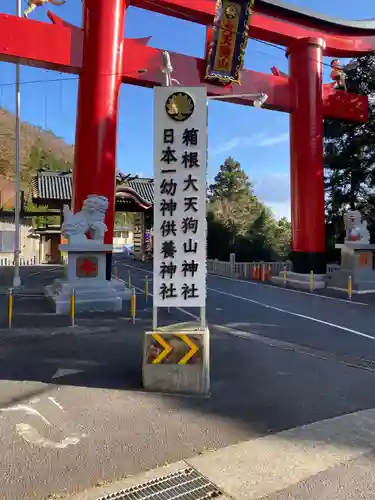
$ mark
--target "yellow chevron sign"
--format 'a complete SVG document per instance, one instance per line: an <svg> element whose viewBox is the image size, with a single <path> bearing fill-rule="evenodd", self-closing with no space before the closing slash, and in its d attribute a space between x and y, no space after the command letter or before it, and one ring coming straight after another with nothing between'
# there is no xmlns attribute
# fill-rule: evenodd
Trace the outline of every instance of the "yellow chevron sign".
<svg viewBox="0 0 375 500"><path fill-rule="evenodd" d="M191 341L187 335L179 335L179 336L190 348L189 352L177 363L180 364L186 364L194 355L199 349L199 347Z"/></svg>
<svg viewBox="0 0 375 500"><path fill-rule="evenodd" d="M152 362L152 364L158 364L172 351L172 347L163 339L163 337L158 334L153 334L152 336L164 349Z"/></svg>
<svg viewBox="0 0 375 500"><path fill-rule="evenodd" d="M182 334L174 334L175 336L180 338L183 342L189 346L189 351L176 363L182 365L187 364L190 359L199 351L199 347L190 339L188 335ZM173 348L165 339L161 334L156 334L156 333L151 336L163 347L163 351L159 353L157 357L152 361L152 364L160 364L164 358L165 358L172 352ZM168 333L167 336L169 337L172 335Z"/></svg>

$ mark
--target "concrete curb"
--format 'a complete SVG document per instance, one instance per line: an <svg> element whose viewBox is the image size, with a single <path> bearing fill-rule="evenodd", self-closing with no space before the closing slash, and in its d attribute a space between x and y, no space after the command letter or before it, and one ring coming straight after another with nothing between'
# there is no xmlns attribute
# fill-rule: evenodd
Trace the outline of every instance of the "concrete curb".
<svg viewBox="0 0 375 500"><path fill-rule="evenodd" d="M177 471L189 467L189 466L185 461L181 461L166 466L154 469L138 475L132 476L128 478L114 482L108 485L97 487L67 498L70 500L95 500L103 496L111 494L124 489L130 488L136 485L144 483L151 480Z"/></svg>
<svg viewBox="0 0 375 500"><path fill-rule="evenodd" d="M265 437L247 441L149 471L103 487L98 487L70 497L69 500L96 500L106 495L134 486L187 467L192 467L205 477L224 493L222 500L229 498L240 500L256 500L285 489L338 465L360 457L371 451L375 446L375 408L325 420Z"/></svg>

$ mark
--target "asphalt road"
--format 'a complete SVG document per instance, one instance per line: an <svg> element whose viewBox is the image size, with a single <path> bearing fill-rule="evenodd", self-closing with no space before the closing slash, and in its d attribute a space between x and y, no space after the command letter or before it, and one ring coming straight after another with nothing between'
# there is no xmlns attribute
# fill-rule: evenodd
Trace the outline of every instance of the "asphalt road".
<svg viewBox="0 0 375 500"><path fill-rule="evenodd" d="M375 361L375 307L366 303L346 300L341 298L328 297L285 289L261 283L230 279L208 274L207 285L207 320L209 325L223 325L233 330L232 335L237 329L245 335L250 334L286 342L325 352L364 358ZM120 277L127 281L130 272L132 283L140 289L144 289L145 275L150 281L150 290L152 294L152 266L133 262L117 257L116 263ZM185 310L185 322L192 315L200 315L198 310Z"/></svg>
<svg viewBox="0 0 375 500"><path fill-rule="evenodd" d="M130 271L132 283L140 291L137 300L139 313L135 326L123 315L112 318L81 318L76 328L51 328L43 322L38 325L38 314L29 317L30 329L0 330L0 455L2 459L0 486L2 500L32 500L59 497L162 465L254 438L266 436L299 426L361 410L375 407L374 374L372 363L364 363L363 358L375 362L375 341L371 327L375 318L370 306L329 299L210 276L208 282L207 317L211 332L212 377L212 396L206 399L144 393L141 388L141 357L143 332L151 328L152 297L147 304L142 293L145 277L150 267L117 258L119 276L127 280ZM160 313L160 323L187 321L199 311L179 311ZM49 277L43 274L29 277L27 289L37 291ZM341 436L336 445L341 447L346 437Z"/></svg>

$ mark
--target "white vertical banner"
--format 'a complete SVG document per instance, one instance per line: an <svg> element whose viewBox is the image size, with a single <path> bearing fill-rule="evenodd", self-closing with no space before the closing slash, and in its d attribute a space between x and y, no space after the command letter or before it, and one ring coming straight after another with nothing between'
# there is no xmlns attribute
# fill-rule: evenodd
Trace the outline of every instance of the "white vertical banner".
<svg viewBox="0 0 375 500"><path fill-rule="evenodd" d="M154 89L154 251L153 299L155 307L205 307L206 299L206 238L207 234L206 211L207 143L207 94L206 87L173 87L158 87Z"/></svg>

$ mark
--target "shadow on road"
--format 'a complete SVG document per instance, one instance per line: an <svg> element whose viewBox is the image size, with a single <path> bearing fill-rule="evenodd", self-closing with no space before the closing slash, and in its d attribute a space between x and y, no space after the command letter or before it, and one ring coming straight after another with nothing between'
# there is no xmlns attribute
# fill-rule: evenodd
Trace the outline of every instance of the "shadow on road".
<svg viewBox="0 0 375 500"><path fill-rule="evenodd" d="M183 397L176 395L159 395L164 404L173 408L214 415L219 418L232 419L252 429L257 436L375 406L375 394L372 389L375 379L375 374L273 347L246 339L233 337L212 328L211 363L212 394L210 398ZM146 314L134 326L125 318L92 319L82 320L80 327L66 330L55 335L31 334L0 339L0 380L37 381L50 384L142 392L141 369L143 332L151 327L151 314ZM150 397L144 392L144 398Z"/></svg>
<svg viewBox="0 0 375 500"><path fill-rule="evenodd" d="M259 436L364 409L375 407L374 373L360 370L337 363L286 350L250 339L232 336L211 327L211 369L212 391L210 398L183 397L178 395L158 395L143 393L141 383L141 368L143 333L151 328L151 310L145 309L134 325L121 315L96 318L91 316L81 317L76 328L65 327L54 332L47 328L30 330L8 335L4 330L0 343L0 380L43 382L49 386L71 386L136 392L142 400L157 397L166 411L183 412L193 415L208 415L216 420L236 422L250 436ZM163 312L160 317L161 321L182 321L176 316ZM29 298L25 303L37 315L38 300ZM10 398L0 404L15 404Z"/></svg>

